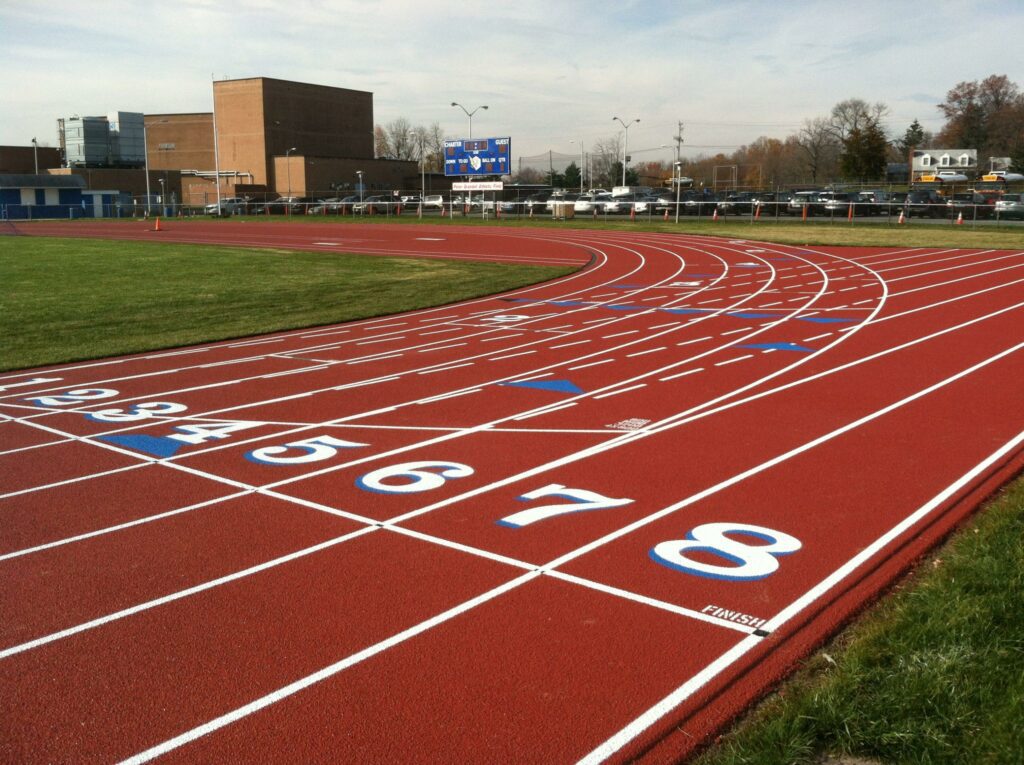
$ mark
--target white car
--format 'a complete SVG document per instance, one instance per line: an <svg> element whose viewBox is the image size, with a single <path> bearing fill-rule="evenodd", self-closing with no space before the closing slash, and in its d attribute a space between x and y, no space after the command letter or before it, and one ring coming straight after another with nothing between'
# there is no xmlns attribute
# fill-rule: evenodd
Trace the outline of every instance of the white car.
<svg viewBox="0 0 1024 765"><path fill-rule="evenodd" d="M437 194L435 195L428 195L424 198L423 205L424 209L444 209L445 203L443 195Z"/></svg>
<svg viewBox="0 0 1024 765"><path fill-rule="evenodd" d="M221 216L226 217L236 214L241 214L245 212L248 200L240 197L227 197L221 199L219 208ZM218 204L215 202L204 207L206 215L218 215Z"/></svg>

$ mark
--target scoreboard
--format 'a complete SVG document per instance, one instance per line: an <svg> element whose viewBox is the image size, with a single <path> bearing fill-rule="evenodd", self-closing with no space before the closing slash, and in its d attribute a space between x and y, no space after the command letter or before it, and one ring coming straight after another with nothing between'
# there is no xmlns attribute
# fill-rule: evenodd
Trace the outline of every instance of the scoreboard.
<svg viewBox="0 0 1024 765"><path fill-rule="evenodd" d="M478 176L505 175L511 173L510 148L510 137L450 140L444 142L444 172L446 176Z"/></svg>

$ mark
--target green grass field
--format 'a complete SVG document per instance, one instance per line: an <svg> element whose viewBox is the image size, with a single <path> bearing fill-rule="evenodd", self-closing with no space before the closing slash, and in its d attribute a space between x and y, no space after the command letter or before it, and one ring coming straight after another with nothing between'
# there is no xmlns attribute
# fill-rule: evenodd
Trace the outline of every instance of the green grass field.
<svg viewBox="0 0 1024 765"><path fill-rule="evenodd" d="M136 352L351 320L444 304L508 290L572 272L566 268L429 259L377 257L339 254L185 245L26 237L2 237L0 249L0 371Z"/></svg>
<svg viewBox="0 0 1024 765"><path fill-rule="evenodd" d="M805 667L700 759L700 765L822 763L825 755L853 755L884 763L1024 763L1024 481L1020 480L859 622L805 662ZM3 237L0 250L0 368L7 369L124 353L380 315L488 294L555 277L569 269L181 245ZM827 244L1024 249L1024 232L924 227L898 230L823 225L673 224L623 223L609 224L610 229L678 231L803 244ZM530 225L565 227L584 224L531 221Z"/></svg>

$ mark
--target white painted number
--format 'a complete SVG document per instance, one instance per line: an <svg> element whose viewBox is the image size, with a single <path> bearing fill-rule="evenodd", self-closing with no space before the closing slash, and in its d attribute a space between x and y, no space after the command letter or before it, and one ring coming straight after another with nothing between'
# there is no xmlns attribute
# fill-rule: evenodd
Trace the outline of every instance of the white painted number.
<svg viewBox="0 0 1024 765"><path fill-rule="evenodd" d="M23 400L36 402L40 406L52 407L67 406L77 404L83 401L110 398L117 396L119 391L111 389L80 389L53 396L47 396L28 398Z"/></svg>
<svg viewBox="0 0 1024 765"><path fill-rule="evenodd" d="M102 422L128 422L146 419L159 415L179 413L188 410L186 405L168 402L148 402L131 406L128 410L117 408L98 411L87 414L87 419Z"/></svg>
<svg viewBox="0 0 1024 765"><path fill-rule="evenodd" d="M401 494L427 491L439 488L449 479L467 477L474 474L473 468L460 463L448 462L421 461L401 464L376 470L363 476L356 481L356 485L365 490L375 492ZM389 479L403 479L402 483L385 483ZM428 468L440 468L439 473L429 472Z"/></svg>
<svg viewBox="0 0 1024 765"><path fill-rule="evenodd" d="M793 536L760 526L735 523L708 523L695 528L687 535L687 539L662 542L650 550L650 557L657 562L670 568L703 577L737 581L746 581L762 579L774 573L780 567L776 557L790 554L802 548L801 542ZM693 552L704 552L715 556L732 565L719 565L691 559L686 555ZM748 537L768 543L753 545L731 538L726 534Z"/></svg>
<svg viewBox="0 0 1024 765"><path fill-rule="evenodd" d="M179 431L166 437L189 444L198 445L208 441L226 439L230 433L241 430L255 428L260 423L248 422L234 422L226 423L190 424L177 426L173 429Z"/></svg>
<svg viewBox="0 0 1024 765"><path fill-rule="evenodd" d="M520 528L536 522L564 514L613 508L632 503L632 498L610 498L588 490L568 488L559 484L551 484L520 496L518 500L527 501L549 496L569 499L573 501L568 504L547 505L526 510L502 518L497 524L514 528Z"/></svg>
<svg viewBox="0 0 1024 765"><path fill-rule="evenodd" d="M283 446L273 446L257 449L247 454L246 458L254 462L265 464L287 465L308 463L326 460L336 455L339 449L366 446L367 444L348 441L326 435L322 435L311 438L288 443ZM300 450L300 454L289 456L281 456L290 450Z"/></svg>

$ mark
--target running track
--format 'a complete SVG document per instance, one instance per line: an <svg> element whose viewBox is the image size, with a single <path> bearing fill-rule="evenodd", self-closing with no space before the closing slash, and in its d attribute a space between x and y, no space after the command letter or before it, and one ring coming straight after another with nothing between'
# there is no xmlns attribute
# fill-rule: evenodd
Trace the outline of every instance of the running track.
<svg viewBox="0 0 1024 765"><path fill-rule="evenodd" d="M170 223L159 235L138 224L32 225L25 232L587 265L568 278L496 297L368 321L0 375L0 757L3 761L340 762L665 762L685 758L1024 465L1024 251L806 248L659 234L443 227Z"/></svg>

